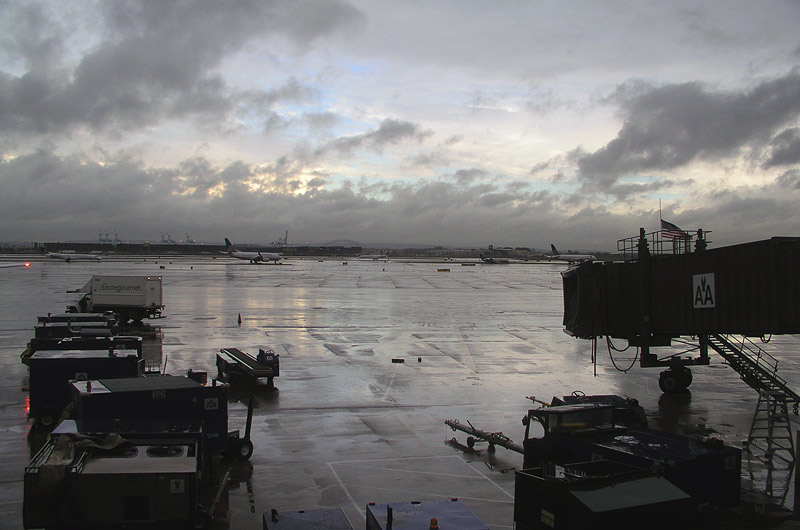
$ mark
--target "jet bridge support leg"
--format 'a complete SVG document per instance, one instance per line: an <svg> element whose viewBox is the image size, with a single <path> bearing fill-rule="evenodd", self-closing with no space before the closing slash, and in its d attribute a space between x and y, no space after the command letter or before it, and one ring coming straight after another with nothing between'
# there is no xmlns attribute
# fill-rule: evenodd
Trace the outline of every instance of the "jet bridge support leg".
<svg viewBox="0 0 800 530"><path fill-rule="evenodd" d="M644 368L657 367L666 367L667 369L661 372L659 378L659 386L664 393L679 393L684 391L691 385L693 378L689 366L709 364L708 345L707 335L698 335L698 345L696 349L699 353L698 357L675 355L659 358L657 354L651 352L651 347L669 347L672 342L670 337L642 336L629 339L629 343L640 347L640 366Z"/></svg>

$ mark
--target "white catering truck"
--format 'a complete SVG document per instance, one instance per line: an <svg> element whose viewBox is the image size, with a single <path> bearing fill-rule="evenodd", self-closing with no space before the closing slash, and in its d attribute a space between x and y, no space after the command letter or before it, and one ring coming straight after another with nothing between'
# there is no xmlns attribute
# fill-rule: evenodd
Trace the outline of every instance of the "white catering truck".
<svg viewBox="0 0 800 530"><path fill-rule="evenodd" d="M122 323L129 320L140 321L146 318L159 318L164 307L162 297L162 278L158 276L117 276L95 275L77 293L84 293L76 305L68 306L68 312L81 312L102 313L110 310L118 315Z"/></svg>

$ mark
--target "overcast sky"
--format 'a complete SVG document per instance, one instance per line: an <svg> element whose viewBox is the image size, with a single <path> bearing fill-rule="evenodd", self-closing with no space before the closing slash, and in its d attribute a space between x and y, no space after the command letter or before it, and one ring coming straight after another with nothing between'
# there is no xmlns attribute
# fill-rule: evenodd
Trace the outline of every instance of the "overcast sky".
<svg viewBox="0 0 800 530"><path fill-rule="evenodd" d="M659 198L664 218L686 229L711 229L714 246L800 233L800 2L719 0L706 2L390 0L111 1L0 1L0 241L96 240L99 233L118 233L121 240L159 240L162 234L218 243L226 236L238 242L267 243L285 235L295 244L351 240L361 243L548 247L551 242L564 249L615 250L617 239L659 229Z"/></svg>

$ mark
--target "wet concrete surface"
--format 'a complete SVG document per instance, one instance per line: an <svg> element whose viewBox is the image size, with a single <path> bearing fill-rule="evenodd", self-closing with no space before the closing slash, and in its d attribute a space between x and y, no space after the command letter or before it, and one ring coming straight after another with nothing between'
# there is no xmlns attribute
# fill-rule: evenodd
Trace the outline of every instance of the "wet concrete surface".
<svg viewBox="0 0 800 530"><path fill-rule="evenodd" d="M105 260L101 263L36 261L29 269L0 269L0 351L5 373L0 390L0 528L22 528L23 470L38 442L26 420L27 370L18 357L32 336L37 315L62 312L78 296L65 291L82 287L92 274L162 275L166 318L148 322L153 333L144 346L148 360L165 365L167 373L184 375L190 368L216 375L215 356L221 347L236 347L251 352L270 347L281 356L281 375L276 380L277 391L238 385L231 386L230 429L244 428L247 398L256 396L252 435L255 452L250 461L233 464L226 516L215 521L211 528L258 529L262 512L341 507L355 527L363 526L366 504L458 498L491 529L513 528L514 471L522 466L522 455L500 448L492 455L480 444L469 451L464 433L450 431L443 420L456 419L487 431L501 432L521 444L524 430L520 420L534 404L526 396L545 400L579 391L589 394L616 394L637 398L647 412L650 427L680 434L715 436L738 448L747 437L758 395L713 353L711 366L695 368L690 392L677 396L663 396L658 386L658 369L627 368L634 362L634 350L615 354L613 364L605 344L600 345L596 366L591 360L591 342L571 338L562 331L563 306L560 273L566 265L555 263L463 266L459 263L383 262L331 259L287 260L281 265L255 265L226 258L154 257ZM797 336L776 336L763 348L780 360L780 374L793 388L800 388L800 362ZM764 467L756 462L745 474L742 486L757 493L764 488ZM721 527L749 527L749 519L740 515Z"/></svg>

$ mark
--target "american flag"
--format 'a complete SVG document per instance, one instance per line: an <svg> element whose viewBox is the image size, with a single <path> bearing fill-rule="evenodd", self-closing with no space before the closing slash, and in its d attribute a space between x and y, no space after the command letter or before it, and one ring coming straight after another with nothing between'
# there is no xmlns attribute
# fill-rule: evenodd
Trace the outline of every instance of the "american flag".
<svg viewBox="0 0 800 530"><path fill-rule="evenodd" d="M689 238L688 233L680 228L674 224L667 221L661 219L661 232L663 237L667 239L685 239Z"/></svg>

